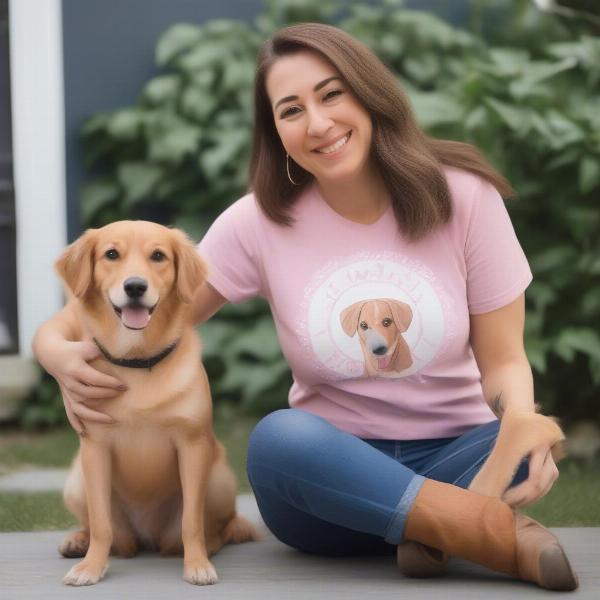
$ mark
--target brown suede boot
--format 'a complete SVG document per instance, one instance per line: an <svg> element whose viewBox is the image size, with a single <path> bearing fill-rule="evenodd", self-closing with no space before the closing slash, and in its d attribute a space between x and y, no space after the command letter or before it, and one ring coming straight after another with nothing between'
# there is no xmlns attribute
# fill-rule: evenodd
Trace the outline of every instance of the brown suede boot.
<svg viewBox="0 0 600 600"><path fill-rule="evenodd" d="M556 536L536 522L521 514L516 513L505 503L498 499L485 496L448 484L427 479L421 487L406 521L404 536L406 540L416 541L451 555L463 558L492 569L531 582L548 589L567 591L577 589L578 581Z"/></svg>
<svg viewBox="0 0 600 600"><path fill-rule="evenodd" d="M448 555L441 551L426 545L413 541L405 541L397 547L397 564L401 573L408 577L417 578L429 578L438 577L445 574L448 561Z"/></svg>
<svg viewBox="0 0 600 600"><path fill-rule="evenodd" d="M565 437L555 418L536 413L513 411L506 412L502 419L500 429L492 452L479 472L470 484L469 489L483 495L501 497L511 482L520 463L536 446L545 445L551 447L553 457L557 464L564 455L562 444ZM436 549L411 541L407 541L397 547L397 561L399 569L405 576L419 578L429 578L443 575L446 571L449 556Z"/></svg>

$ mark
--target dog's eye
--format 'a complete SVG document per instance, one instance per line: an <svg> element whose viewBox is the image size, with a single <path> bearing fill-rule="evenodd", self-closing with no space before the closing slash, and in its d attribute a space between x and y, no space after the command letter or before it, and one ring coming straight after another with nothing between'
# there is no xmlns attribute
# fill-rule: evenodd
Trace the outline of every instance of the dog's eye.
<svg viewBox="0 0 600 600"><path fill-rule="evenodd" d="M110 249L105 252L105 257L110 260L116 260L119 258L119 254L117 250L115 249Z"/></svg>
<svg viewBox="0 0 600 600"><path fill-rule="evenodd" d="M368 325L365 321L361 321L363 322L360 322L360 328L364 330L366 330L368 329Z"/></svg>
<svg viewBox="0 0 600 600"><path fill-rule="evenodd" d="M159 250L155 250L150 257L152 261L157 262L161 262L166 259L166 255L163 252Z"/></svg>
<svg viewBox="0 0 600 600"><path fill-rule="evenodd" d="M393 322L392 319L388 318L384 318L386 319L383 319L382 323L384 327L389 327L392 323Z"/></svg>

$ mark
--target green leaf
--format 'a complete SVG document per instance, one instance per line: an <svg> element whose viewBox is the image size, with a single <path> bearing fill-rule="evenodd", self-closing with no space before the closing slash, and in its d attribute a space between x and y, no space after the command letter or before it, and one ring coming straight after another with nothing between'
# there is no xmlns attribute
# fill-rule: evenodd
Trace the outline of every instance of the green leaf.
<svg viewBox="0 0 600 600"><path fill-rule="evenodd" d="M535 305L537 310L543 312L547 306L555 302L557 295L554 289L548 284L542 281L534 280L527 290L527 298L531 300Z"/></svg>
<svg viewBox="0 0 600 600"><path fill-rule="evenodd" d="M127 141L136 139L140 135L143 118L143 111L133 107L133 109L124 109L116 111L111 114L107 122L107 131L112 137L120 141Z"/></svg>
<svg viewBox="0 0 600 600"><path fill-rule="evenodd" d="M596 207L572 207L565 216L566 220L570 227L573 237L584 242L594 237L594 234L598 231L600 223L600 214ZM580 258L585 258L592 253L584 252L580 254Z"/></svg>
<svg viewBox="0 0 600 600"><path fill-rule="evenodd" d="M574 248L562 245L548 249L531 257L529 262L534 273L539 274L556 269L561 266L572 264L576 258L577 254Z"/></svg>
<svg viewBox="0 0 600 600"><path fill-rule="evenodd" d="M435 55L425 54L418 57L412 58L407 58L404 62L404 67L409 76L416 81L420 83L428 83L438 75L440 68L440 64L438 59Z"/></svg>
<svg viewBox="0 0 600 600"><path fill-rule="evenodd" d="M418 120L421 126L427 129L443 124L454 123L461 122L464 116L464 110L461 104L451 96L440 93L422 93L415 90L410 90L409 95Z"/></svg>
<svg viewBox="0 0 600 600"><path fill-rule="evenodd" d="M581 193L586 195L600 185L600 157L585 156L580 163L579 168L578 186Z"/></svg>
<svg viewBox="0 0 600 600"><path fill-rule="evenodd" d="M194 86L186 88L181 98L181 108L184 115L188 116L198 122L203 123L214 111L218 104L218 99L216 95L209 92L198 87Z"/></svg>
<svg viewBox="0 0 600 600"><path fill-rule="evenodd" d="M533 124L533 111L528 108L518 108L507 103L487 96L484 101L501 119L507 125L516 133L518 137L523 137L527 135Z"/></svg>
<svg viewBox="0 0 600 600"><path fill-rule="evenodd" d="M542 374L546 372L547 364L546 354L547 352L547 344L542 340L538 338L534 338L530 339L526 338L525 346L527 357L533 368L538 372Z"/></svg>
<svg viewBox="0 0 600 600"><path fill-rule="evenodd" d="M94 215L106 205L117 199L120 193L120 188L114 179L110 178L105 178L96 180L86 185L83 191L81 207L81 219L83 223L87 225L91 224Z"/></svg>
<svg viewBox="0 0 600 600"><path fill-rule="evenodd" d="M196 44L202 38L202 31L198 26L186 23L172 25L160 38L156 50L156 61L158 66L165 66L170 62L178 55Z"/></svg>
<svg viewBox="0 0 600 600"><path fill-rule="evenodd" d="M596 320L600 314L600 285L586 291L581 298L581 312L584 317L596 317Z"/></svg>
<svg viewBox="0 0 600 600"><path fill-rule="evenodd" d="M239 326L221 319L212 319L200 325L199 330L202 343L202 356L206 358L213 357L223 357L223 350L229 343L239 332Z"/></svg>
<svg viewBox="0 0 600 600"><path fill-rule="evenodd" d="M146 85L143 91L143 98L152 104L157 105L176 100L178 96L182 78L178 75L164 75L150 80Z"/></svg>
<svg viewBox="0 0 600 600"><path fill-rule="evenodd" d="M255 357L262 360L272 360L282 355L274 324L270 315L266 315L255 322L254 326L244 330L227 346L226 353L228 357L242 354Z"/></svg>
<svg viewBox="0 0 600 600"><path fill-rule="evenodd" d="M233 130L227 131L225 129L214 146L203 151L199 159L199 163L208 178L212 179L216 177L224 167L231 163L240 151L249 144L249 131L245 130Z"/></svg>
<svg viewBox="0 0 600 600"><path fill-rule="evenodd" d="M187 214L180 214L175 217L173 224L174 227L181 229L187 232L190 238L196 242L200 241L206 233L210 224L207 219L197 215ZM215 357L220 357L221 351L220 345L214 352L211 345L211 351ZM214 318L210 322L217 322ZM202 338L203 344L204 347L204 338Z"/></svg>
<svg viewBox="0 0 600 600"><path fill-rule="evenodd" d="M148 196L160 179L163 174L163 169L159 166L143 162L131 162L120 164L117 171L118 179L124 190L124 199L126 207L130 207L140 200Z"/></svg>
<svg viewBox="0 0 600 600"><path fill-rule="evenodd" d="M251 403L275 383L280 378L286 375L289 370L287 363L282 359L269 363L249 363L241 361L236 361L235 364L229 364L225 375L216 387L217 392L232 392L241 391L243 400L242 405L246 406Z"/></svg>
<svg viewBox="0 0 600 600"><path fill-rule="evenodd" d="M254 61L242 60L236 60L226 63L224 67L222 84L226 91L227 90L236 91L241 88L251 88L254 78Z"/></svg>
<svg viewBox="0 0 600 600"><path fill-rule="evenodd" d="M497 68L497 75L514 76L522 73L525 68L529 66L530 62L529 53L525 50L509 48L492 48L489 54L494 64Z"/></svg>
<svg viewBox="0 0 600 600"><path fill-rule="evenodd" d="M600 337L596 331L590 328L580 327L582 328L568 328L562 331L558 337L556 344L555 350L561 349L559 353L564 351L568 356L571 351L578 351L593 357L597 360L600 360Z"/></svg>
<svg viewBox="0 0 600 600"><path fill-rule="evenodd" d="M578 148L572 147L558 154L551 160L546 164L546 169L550 171L565 167L571 164L575 163L579 163L579 158L580 154Z"/></svg>
<svg viewBox="0 0 600 600"><path fill-rule="evenodd" d="M176 164L181 163L185 156L196 152L200 141L202 133L201 129L189 125L186 127L182 127L168 131L164 135L152 139L150 143L148 156L151 161L156 162L166 162Z"/></svg>
<svg viewBox="0 0 600 600"><path fill-rule="evenodd" d="M85 137L91 136L95 134L104 131L110 119L110 113L104 112L93 115L85 121L81 129L81 134Z"/></svg>
<svg viewBox="0 0 600 600"><path fill-rule="evenodd" d="M211 67L215 64L223 63L226 59L228 54L223 44L211 42L210 44L201 44L188 53L181 57L179 61L180 66L186 71L191 72L204 69Z"/></svg>
<svg viewBox="0 0 600 600"><path fill-rule="evenodd" d="M512 94L517 98L523 98L532 95L543 95L548 92L551 88L538 86L540 83L568 70L573 69L577 64L577 60L572 57L569 57L557 63L553 63L545 61L530 61L527 65L523 65L523 73L521 77L511 82L509 88Z"/></svg>
<svg viewBox="0 0 600 600"><path fill-rule="evenodd" d="M573 121L565 116L557 110L552 109L546 115L547 121L555 136L560 139L563 145L570 144L585 140L585 134L581 128Z"/></svg>

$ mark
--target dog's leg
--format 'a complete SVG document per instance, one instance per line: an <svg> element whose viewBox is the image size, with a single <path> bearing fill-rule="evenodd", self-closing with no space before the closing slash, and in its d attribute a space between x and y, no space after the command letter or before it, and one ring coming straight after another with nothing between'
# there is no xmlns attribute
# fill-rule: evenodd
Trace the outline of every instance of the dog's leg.
<svg viewBox="0 0 600 600"><path fill-rule="evenodd" d="M209 557L219 551L224 544L233 543L235 544L250 541L260 540L260 537L254 525L236 513L237 484L235 475L227 461L226 452L221 443L217 441L217 456L211 470L207 488L205 514L205 524L207 549Z"/></svg>
<svg viewBox="0 0 600 600"><path fill-rule="evenodd" d="M60 554L67 558L80 558L86 555L89 545L89 522L83 477L81 466L80 454L78 453L73 462L65 483L63 493L63 497L65 504L70 511L77 519L81 526L81 530L70 532L65 538L59 547Z"/></svg>
<svg viewBox="0 0 600 600"><path fill-rule="evenodd" d="M112 523L113 541L111 550L111 554L125 558L132 558L138 553L139 547L130 521L126 514L122 501L117 495L113 494L111 507L112 515Z"/></svg>
<svg viewBox="0 0 600 600"><path fill-rule="evenodd" d="M501 419L500 428L493 450L478 473L471 482L469 489L481 494L500 498L508 488L522 460L530 454L537 446L549 446L556 463L564 456L561 450L561 445L565 437L560 427L552 417L548 417L541 414L515 411L507 411Z"/></svg>
<svg viewBox="0 0 600 600"><path fill-rule="evenodd" d="M183 556L182 531L182 507L183 503L181 495L179 494L168 503L167 503L164 509L164 513L170 515L165 522L161 532L158 544L160 552L162 556Z"/></svg>
<svg viewBox="0 0 600 600"><path fill-rule="evenodd" d="M183 497L182 536L184 551L184 579L190 583L198 585L212 584L217 582L218 577L213 565L208 559L205 538L204 512L206 497L206 488L214 452L214 442L211 436L202 435L194 438L181 436L176 442Z"/></svg>
<svg viewBox="0 0 600 600"><path fill-rule="evenodd" d="M89 547L89 530L84 529L68 533L59 547L59 553L66 558L81 558L85 556Z"/></svg>
<svg viewBox="0 0 600 600"><path fill-rule="evenodd" d="M111 459L109 449L87 438L81 438L81 456L90 523L90 544L85 559L72 567L63 580L65 584L78 586L95 584L103 577L108 567L108 558L112 543L111 508Z"/></svg>

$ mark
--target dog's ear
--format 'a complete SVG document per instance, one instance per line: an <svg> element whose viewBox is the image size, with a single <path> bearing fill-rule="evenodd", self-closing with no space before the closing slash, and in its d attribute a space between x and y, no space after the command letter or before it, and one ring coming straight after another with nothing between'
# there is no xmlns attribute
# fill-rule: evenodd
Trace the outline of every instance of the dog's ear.
<svg viewBox="0 0 600 600"><path fill-rule="evenodd" d="M97 229L88 229L83 235L74 242L68 246L55 263L55 270L71 291L77 298L81 298L88 290L92 284L93 278L94 256L94 249L96 241Z"/></svg>
<svg viewBox="0 0 600 600"><path fill-rule="evenodd" d="M195 294L198 289L206 279L208 273L208 269L206 263L199 255L194 245L188 237L180 230L172 229L171 233L173 237L173 247L175 256L176 270L176 290L178 295L182 302L188 304L192 302Z"/></svg>
<svg viewBox="0 0 600 600"><path fill-rule="evenodd" d="M412 322L413 316L412 310L408 304L394 299L384 299L388 304L392 313L394 321L399 330L403 332L407 330Z"/></svg>
<svg viewBox="0 0 600 600"><path fill-rule="evenodd" d="M340 315L340 320L343 330L348 336L353 337L356 332L358 326L358 322L362 308L365 303L364 301L360 301L351 305L343 310Z"/></svg>

